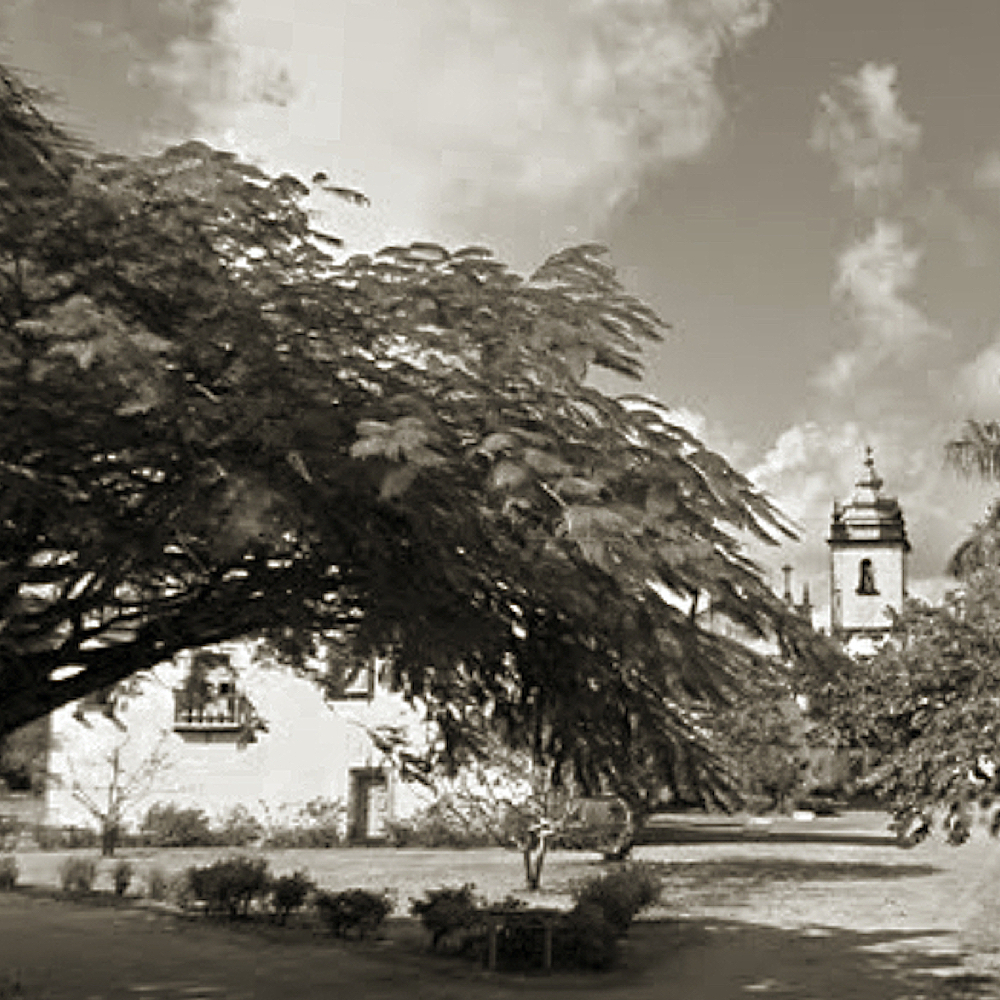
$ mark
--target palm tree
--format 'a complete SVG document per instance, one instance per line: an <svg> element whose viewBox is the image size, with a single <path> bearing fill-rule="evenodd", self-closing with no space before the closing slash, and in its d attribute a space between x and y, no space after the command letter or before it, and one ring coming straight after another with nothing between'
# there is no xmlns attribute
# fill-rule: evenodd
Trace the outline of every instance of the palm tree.
<svg viewBox="0 0 1000 1000"><path fill-rule="evenodd" d="M972 420L967 420L960 437L948 443L946 447L946 459L950 465L967 475L977 474L985 480L1000 480L1000 422L992 421L983 422Z"/></svg>
<svg viewBox="0 0 1000 1000"><path fill-rule="evenodd" d="M967 420L960 437L946 444L946 460L951 466L967 476L976 476L987 481L1000 481L1000 422ZM988 509L983 520L976 524L968 538L963 541L949 560L948 573L965 580L973 573L986 567L1000 565L1000 499Z"/></svg>

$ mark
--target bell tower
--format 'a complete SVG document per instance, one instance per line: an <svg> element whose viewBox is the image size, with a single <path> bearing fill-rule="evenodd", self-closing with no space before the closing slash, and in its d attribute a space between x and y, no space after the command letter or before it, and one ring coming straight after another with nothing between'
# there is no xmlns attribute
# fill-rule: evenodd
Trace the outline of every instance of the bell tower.
<svg viewBox="0 0 1000 1000"><path fill-rule="evenodd" d="M871 448L867 448L863 472L849 501L844 504L834 503L829 537L831 594L831 634L840 638L851 655L873 653L892 623L886 608L901 609L907 593L907 555L910 549L902 513L896 498L881 496L883 482L876 471Z"/></svg>

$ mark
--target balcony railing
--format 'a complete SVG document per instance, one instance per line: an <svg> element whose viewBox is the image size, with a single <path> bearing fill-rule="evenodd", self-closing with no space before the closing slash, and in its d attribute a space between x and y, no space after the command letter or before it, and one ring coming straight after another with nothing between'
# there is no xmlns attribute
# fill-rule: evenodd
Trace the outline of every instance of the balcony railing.
<svg viewBox="0 0 1000 1000"><path fill-rule="evenodd" d="M252 715L251 704L245 695L234 693L219 696L200 704L192 704L184 691L175 691L174 730L180 732L190 731L211 732L240 731L250 722Z"/></svg>

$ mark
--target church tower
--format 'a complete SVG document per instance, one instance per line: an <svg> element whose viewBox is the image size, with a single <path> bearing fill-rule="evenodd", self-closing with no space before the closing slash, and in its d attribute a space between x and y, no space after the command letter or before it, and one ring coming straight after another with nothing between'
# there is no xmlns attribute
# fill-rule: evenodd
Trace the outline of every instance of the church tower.
<svg viewBox="0 0 1000 1000"><path fill-rule="evenodd" d="M896 498L882 496L880 492L883 482L876 472L871 448L867 448L863 473L850 500L846 504L834 503L829 537L831 593L831 633L842 640L850 654L872 653L892 623L886 607L900 610L907 594L907 555L910 549L902 513Z"/></svg>

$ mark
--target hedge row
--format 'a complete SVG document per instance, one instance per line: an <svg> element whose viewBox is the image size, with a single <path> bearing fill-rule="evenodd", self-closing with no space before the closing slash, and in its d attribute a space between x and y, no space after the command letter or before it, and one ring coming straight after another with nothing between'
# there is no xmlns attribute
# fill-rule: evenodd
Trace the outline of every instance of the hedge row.
<svg viewBox="0 0 1000 1000"><path fill-rule="evenodd" d="M338 847L345 843L346 813L343 803L332 799L318 799L304 805L284 821L264 823L243 806L237 806L214 821L200 808L160 802L151 806L137 828L120 832L117 842L120 847L223 847L242 848L254 845L276 849ZM22 837L29 839L43 850L91 849L100 846L100 833L95 829L70 826L64 827L30 824L8 817L0 817L0 849L12 849Z"/></svg>
<svg viewBox="0 0 1000 1000"><path fill-rule="evenodd" d="M524 902L510 897L494 906L475 896L473 884L430 890L411 904L411 913L419 918L431 937L431 949L484 959L486 953L489 922L497 925L496 956L500 968L519 969L539 966L542 956L544 922L551 921L551 959L556 968L606 969L615 962L618 940L626 934L636 915L658 901L663 883L649 865L629 864L582 881L573 887L574 908L566 912L544 917L529 910ZM264 859L236 855L203 866L192 866L169 881L157 868L147 874L147 894L156 900L170 897L185 910L237 920L259 912L284 925L291 914L310 906L320 922L337 938L364 938L377 932L394 907L392 893L353 889L335 893L319 890L305 871L274 877ZM98 868L93 858L68 858L59 869L62 891L75 894L91 892ZM122 896L128 889L134 873L131 863L121 860L112 869L113 891ZM19 875L14 856L0 856L0 890L13 890Z"/></svg>

